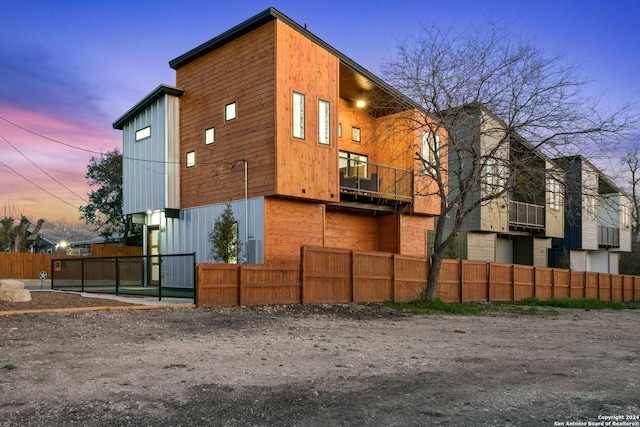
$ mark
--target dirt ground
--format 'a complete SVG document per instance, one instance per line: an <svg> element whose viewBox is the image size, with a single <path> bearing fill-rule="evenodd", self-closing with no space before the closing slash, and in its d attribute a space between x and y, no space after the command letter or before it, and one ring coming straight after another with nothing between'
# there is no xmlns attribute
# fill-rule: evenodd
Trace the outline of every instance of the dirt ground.
<svg viewBox="0 0 640 427"><path fill-rule="evenodd" d="M604 311L545 309L533 314L500 313L486 316L407 316L378 305L295 306L198 309L129 310L31 314L0 317L0 426L315 426L412 426L421 425L520 426L595 425L606 425L640 425L640 310Z"/></svg>

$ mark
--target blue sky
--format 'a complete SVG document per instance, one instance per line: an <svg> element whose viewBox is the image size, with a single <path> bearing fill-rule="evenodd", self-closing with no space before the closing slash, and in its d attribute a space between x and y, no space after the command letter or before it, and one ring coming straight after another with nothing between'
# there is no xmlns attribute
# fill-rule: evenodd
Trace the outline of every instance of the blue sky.
<svg viewBox="0 0 640 427"><path fill-rule="evenodd" d="M630 0L608 1L517 1L455 0L436 2L411 0L383 1L241 1L123 1L97 2L32 0L28 2L9 0L3 4L4 23L0 28L0 196L0 204L33 218L77 220L77 206L85 203L78 195L84 197L89 190L84 177L92 151L103 152L121 146L121 132L111 129L111 123L160 83L175 84L174 71L168 65L169 61L270 6L279 10L361 65L376 73L381 62L392 56L398 43L434 22L458 32L491 20L511 24L514 30L533 40L550 55L565 54L568 61L579 64L583 74L593 81L590 88L592 94L601 98L602 105L614 107L624 99L640 98L640 2Z"/></svg>

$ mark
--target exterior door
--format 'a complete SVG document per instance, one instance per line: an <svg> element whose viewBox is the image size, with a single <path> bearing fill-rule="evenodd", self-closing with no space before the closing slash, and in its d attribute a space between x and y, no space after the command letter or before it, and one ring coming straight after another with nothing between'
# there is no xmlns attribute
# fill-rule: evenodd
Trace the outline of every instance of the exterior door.
<svg viewBox="0 0 640 427"><path fill-rule="evenodd" d="M159 285L160 269L160 263L159 256L160 252L159 233L159 227L149 227L148 230L147 243L148 241L147 250L147 255L149 255L148 262L148 269L149 273L148 277L149 285Z"/></svg>

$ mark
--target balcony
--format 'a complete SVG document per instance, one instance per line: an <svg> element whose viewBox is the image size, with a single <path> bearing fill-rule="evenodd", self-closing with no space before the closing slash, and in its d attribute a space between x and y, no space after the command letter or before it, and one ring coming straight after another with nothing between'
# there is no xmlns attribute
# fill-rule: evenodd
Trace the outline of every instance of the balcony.
<svg viewBox="0 0 640 427"><path fill-rule="evenodd" d="M340 186L341 200L355 200L363 202L398 204L410 204L413 200L413 174L411 170L397 168L340 156Z"/></svg>
<svg viewBox="0 0 640 427"><path fill-rule="evenodd" d="M509 201L509 227L516 230L529 231L543 231L545 227L545 210L544 206L535 204L513 201Z"/></svg>
<svg viewBox="0 0 640 427"><path fill-rule="evenodd" d="M620 247L619 229L612 227L598 226L598 246L601 248L616 248Z"/></svg>

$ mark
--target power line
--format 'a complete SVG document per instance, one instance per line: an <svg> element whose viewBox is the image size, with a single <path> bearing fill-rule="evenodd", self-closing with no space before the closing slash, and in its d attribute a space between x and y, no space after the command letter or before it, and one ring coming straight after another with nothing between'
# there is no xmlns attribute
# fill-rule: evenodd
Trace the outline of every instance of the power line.
<svg viewBox="0 0 640 427"><path fill-rule="evenodd" d="M0 137L9 145L34 166L42 172L47 176L67 190L76 196L83 201L86 202L88 201L85 198L79 195L44 170L34 162L15 146L0 133Z"/></svg>
<svg viewBox="0 0 640 427"><path fill-rule="evenodd" d="M91 150L69 144L41 134L11 121L0 115L0 119L14 126L31 134L70 148L102 156L106 154L106 153ZM181 161L168 161L145 159L141 159L123 156L121 158L128 160L151 163L172 164L181 164ZM200 162L201 165L231 165L231 162L216 161L214 162Z"/></svg>
<svg viewBox="0 0 640 427"><path fill-rule="evenodd" d="M79 207L73 205L65 200L64 200L52 193L37 184L25 177L2 161L0 161L0 165L1 165L13 172L20 177L26 181L30 183L39 189L53 197L66 204L76 209L79 209Z"/></svg>
<svg viewBox="0 0 640 427"><path fill-rule="evenodd" d="M103 153L83 148L79 147L57 140L38 133L29 129L19 125L1 116L0 115L0 119L14 126L27 132L40 137L59 144L75 149L95 154L103 154Z"/></svg>

